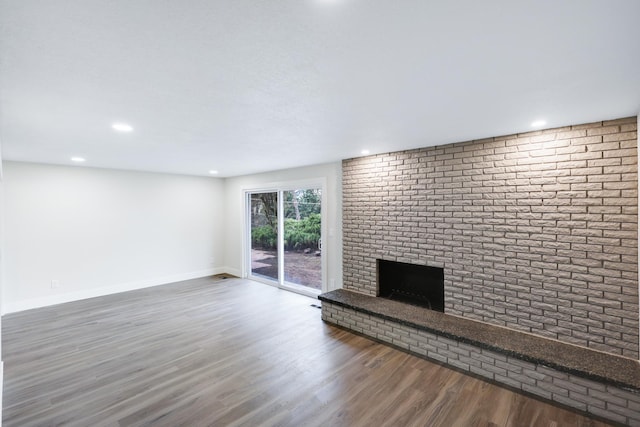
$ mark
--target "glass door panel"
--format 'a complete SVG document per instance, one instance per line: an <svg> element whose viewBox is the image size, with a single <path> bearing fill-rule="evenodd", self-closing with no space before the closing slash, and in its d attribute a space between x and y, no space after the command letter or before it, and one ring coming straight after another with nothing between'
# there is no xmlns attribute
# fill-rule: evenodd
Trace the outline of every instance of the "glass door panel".
<svg viewBox="0 0 640 427"><path fill-rule="evenodd" d="M320 187L311 189L299 189L282 192L284 224L283 230L284 248L284 282L291 284L300 285L320 291L322 287L322 266L321 259L322 255L321 232L321 202L322 196Z"/></svg>
<svg viewBox="0 0 640 427"><path fill-rule="evenodd" d="M253 193L249 194L250 200L251 268L251 275L269 280L278 281L279 276L278 273L279 268L278 259L278 192L264 192L262 193Z"/></svg>

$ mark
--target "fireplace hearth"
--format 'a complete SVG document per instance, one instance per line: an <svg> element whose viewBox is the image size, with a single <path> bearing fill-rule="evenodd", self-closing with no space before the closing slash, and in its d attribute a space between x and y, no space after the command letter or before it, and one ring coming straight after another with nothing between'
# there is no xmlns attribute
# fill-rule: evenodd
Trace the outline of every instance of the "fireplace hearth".
<svg viewBox="0 0 640 427"><path fill-rule="evenodd" d="M390 299L426 308L444 313L444 272L442 268L377 259L378 297Z"/></svg>

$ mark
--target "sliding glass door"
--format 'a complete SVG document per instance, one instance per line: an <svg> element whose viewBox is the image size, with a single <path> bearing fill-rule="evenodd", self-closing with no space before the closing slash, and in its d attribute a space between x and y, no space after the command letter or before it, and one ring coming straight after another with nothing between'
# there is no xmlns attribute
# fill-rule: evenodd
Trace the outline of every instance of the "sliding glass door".
<svg viewBox="0 0 640 427"><path fill-rule="evenodd" d="M322 187L314 187L287 189L282 188L266 191L247 192L248 220L248 252L247 257L250 261L249 277L284 288L308 294L316 294L322 290L322 257Z"/></svg>
<svg viewBox="0 0 640 427"><path fill-rule="evenodd" d="M250 215L250 247L251 275L270 280L278 281L279 276L278 235L279 222L278 219L278 192L249 193Z"/></svg>
<svg viewBox="0 0 640 427"><path fill-rule="evenodd" d="M322 285L321 262L322 253L321 234L321 189L317 188L292 190L283 192L284 215L284 284L302 285L312 289L321 290Z"/></svg>

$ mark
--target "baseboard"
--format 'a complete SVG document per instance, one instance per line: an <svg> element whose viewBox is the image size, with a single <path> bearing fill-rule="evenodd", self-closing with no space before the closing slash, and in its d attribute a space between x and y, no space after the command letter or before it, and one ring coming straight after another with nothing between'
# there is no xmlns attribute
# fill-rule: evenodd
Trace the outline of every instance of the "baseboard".
<svg viewBox="0 0 640 427"><path fill-rule="evenodd" d="M205 269L192 272L161 277L145 280L118 284L111 286L84 290L56 295L11 302L5 302L2 307L2 314L12 313L37 308L69 302L112 294L150 287L208 276L217 274L226 273L232 274L224 267Z"/></svg>
<svg viewBox="0 0 640 427"><path fill-rule="evenodd" d="M223 272L237 277L242 277L242 272L240 269L232 268L234 267L230 267L226 266L228 267L224 267L221 269L225 271Z"/></svg>

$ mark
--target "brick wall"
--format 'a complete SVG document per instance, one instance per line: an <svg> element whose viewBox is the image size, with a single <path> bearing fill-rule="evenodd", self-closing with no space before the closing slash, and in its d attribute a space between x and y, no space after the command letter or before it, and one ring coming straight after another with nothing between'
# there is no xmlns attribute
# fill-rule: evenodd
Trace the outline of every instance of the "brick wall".
<svg viewBox="0 0 640 427"><path fill-rule="evenodd" d="M534 333L542 336L634 358L638 357L637 150L637 118L607 121L347 160L343 161L343 288L372 295L376 295L376 258L442 267L445 272L445 312Z"/></svg>

